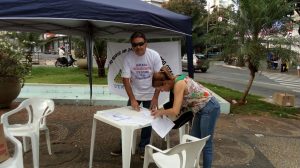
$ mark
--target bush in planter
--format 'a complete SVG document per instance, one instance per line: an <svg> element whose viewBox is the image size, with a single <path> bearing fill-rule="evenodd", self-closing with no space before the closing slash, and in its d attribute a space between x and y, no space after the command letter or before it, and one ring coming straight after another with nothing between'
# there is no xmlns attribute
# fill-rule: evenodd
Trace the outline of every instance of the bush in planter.
<svg viewBox="0 0 300 168"><path fill-rule="evenodd" d="M18 47L7 39L0 39L0 108L6 107L9 106L12 101L17 97L24 82L24 78L29 72L31 66L27 63L21 63L21 59L23 55L23 51L19 49L18 48Z"/></svg>

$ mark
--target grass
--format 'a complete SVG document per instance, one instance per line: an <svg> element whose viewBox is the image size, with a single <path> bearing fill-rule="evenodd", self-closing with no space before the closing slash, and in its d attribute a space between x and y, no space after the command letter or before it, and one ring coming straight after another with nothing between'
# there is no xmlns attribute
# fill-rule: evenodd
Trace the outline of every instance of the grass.
<svg viewBox="0 0 300 168"><path fill-rule="evenodd" d="M85 69L80 69L76 67L61 68L53 67L33 67L30 75L25 78L26 83L40 83L61 84L87 84L89 83L87 75L87 70ZM107 81L106 77L102 78L99 78L97 74L97 69L93 69L93 84L99 84L106 85Z"/></svg>
<svg viewBox="0 0 300 168"><path fill-rule="evenodd" d="M231 104L231 107L230 112L234 114L265 115L269 115L288 118L294 118L299 119L300 112L300 108L289 107L285 107L277 105L263 101L263 97L249 94L247 97L247 103L244 105L240 105L236 104L236 105ZM203 85L222 97L229 102L233 100L237 100L237 101L242 97L243 93L238 91L233 90L231 89L216 85L207 83L203 83Z"/></svg>
<svg viewBox="0 0 300 168"><path fill-rule="evenodd" d="M33 67L32 71L30 75L26 77L26 83L40 83L63 84L88 84L87 70L82 70L78 68L72 67L65 68L47 67ZM300 108L284 107L265 102L260 99L264 98L259 96L253 95L247 95L247 104L243 105L231 105L231 113L236 114L262 115L271 115L280 117L293 118L297 118L299 119L298 115L300 114ZM242 96L243 92L236 91L231 89L216 85L207 83L201 83L205 86L231 103L231 100L239 100ZM97 75L97 69L93 69L93 84L107 84L107 77L99 78Z"/></svg>

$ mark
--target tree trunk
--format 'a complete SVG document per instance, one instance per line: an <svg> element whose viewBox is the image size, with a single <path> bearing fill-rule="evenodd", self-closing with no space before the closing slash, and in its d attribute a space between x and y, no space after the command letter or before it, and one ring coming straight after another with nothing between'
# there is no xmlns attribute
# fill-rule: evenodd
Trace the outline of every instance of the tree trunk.
<svg viewBox="0 0 300 168"><path fill-rule="evenodd" d="M248 84L245 91L244 92L243 96L241 97L243 98L241 98L239 103L244 104L246 103L246 97L247 97L251 87L253 83L255 76L256 71L257 73L257 68L256 70L255 65L254 67L250 61L248 67L250 71L250 78L248 82Z"/></svg>
<svg viewBox="0 0 300 168"><path fill-rule="evenodd" d="M107 60L103 59L99 58L101 57L96 57L96 60L98 68L98 77L105 77L106 75L105 74L105 70L104 65L105 67L105 61Z"/></svg>

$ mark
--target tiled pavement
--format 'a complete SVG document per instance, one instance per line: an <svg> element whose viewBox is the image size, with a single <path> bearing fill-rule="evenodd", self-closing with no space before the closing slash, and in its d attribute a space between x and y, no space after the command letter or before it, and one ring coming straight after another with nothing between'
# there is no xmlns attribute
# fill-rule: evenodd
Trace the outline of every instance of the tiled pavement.
<svg viewBox="0 0 300 168"><path fill-rule="evenodd" d="M213 167L218 168L284 168L296 168L300 167L300 129L299 120L276 118L265 116L256 116L234 115L222 115L218 121L214 141L215 143ZM57 105L54 113L47 117L47 124L50 130L53 155L49 156L47 150L43 133L41 134L40 159L40 168L87 168L89 160L90 141L93 115L96 111L109 108L113 108L113 106L94 106L72 105ZM109 153L119 143L120 131L114 127L98 122L97 127L93 167L96 168L117 168L121 167L121 157L111 157ZM32 153L30 151L24 154L24 160L25 168L32 168ZM143 162L137 155L133 155L131 162L131 167L136 168L142 167ZM166 148L166 143L154 133L154 145L160 148ZM172 145L178 144L178 131L174 130L171 133ZM14 116L11 122L20 122L24 120L25 113ZM0 109L0 114L6 111L11 109ZM16 107L17 103L14 103L11 108ZM152 165L149 167L156 167Z"/></svg>

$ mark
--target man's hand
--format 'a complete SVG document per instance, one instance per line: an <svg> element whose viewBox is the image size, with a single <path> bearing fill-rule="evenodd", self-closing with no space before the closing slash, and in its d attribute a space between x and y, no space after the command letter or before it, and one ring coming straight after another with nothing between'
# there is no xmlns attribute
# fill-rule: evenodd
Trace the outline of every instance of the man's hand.
<svg viewBox="0 0 300 168"><path fill-rule="evenodd" d="M131 106L134 110L139 111L140 111L140 107L137 101L135 100L131 100Z"/></svg>
<svg viewBox="0 0 300 168"><path fill-rule="evenodd" d="M151 101L150 107L151 111L153 109L154 110L158 109L158 99L154 97L153 98Z"/></svg>

